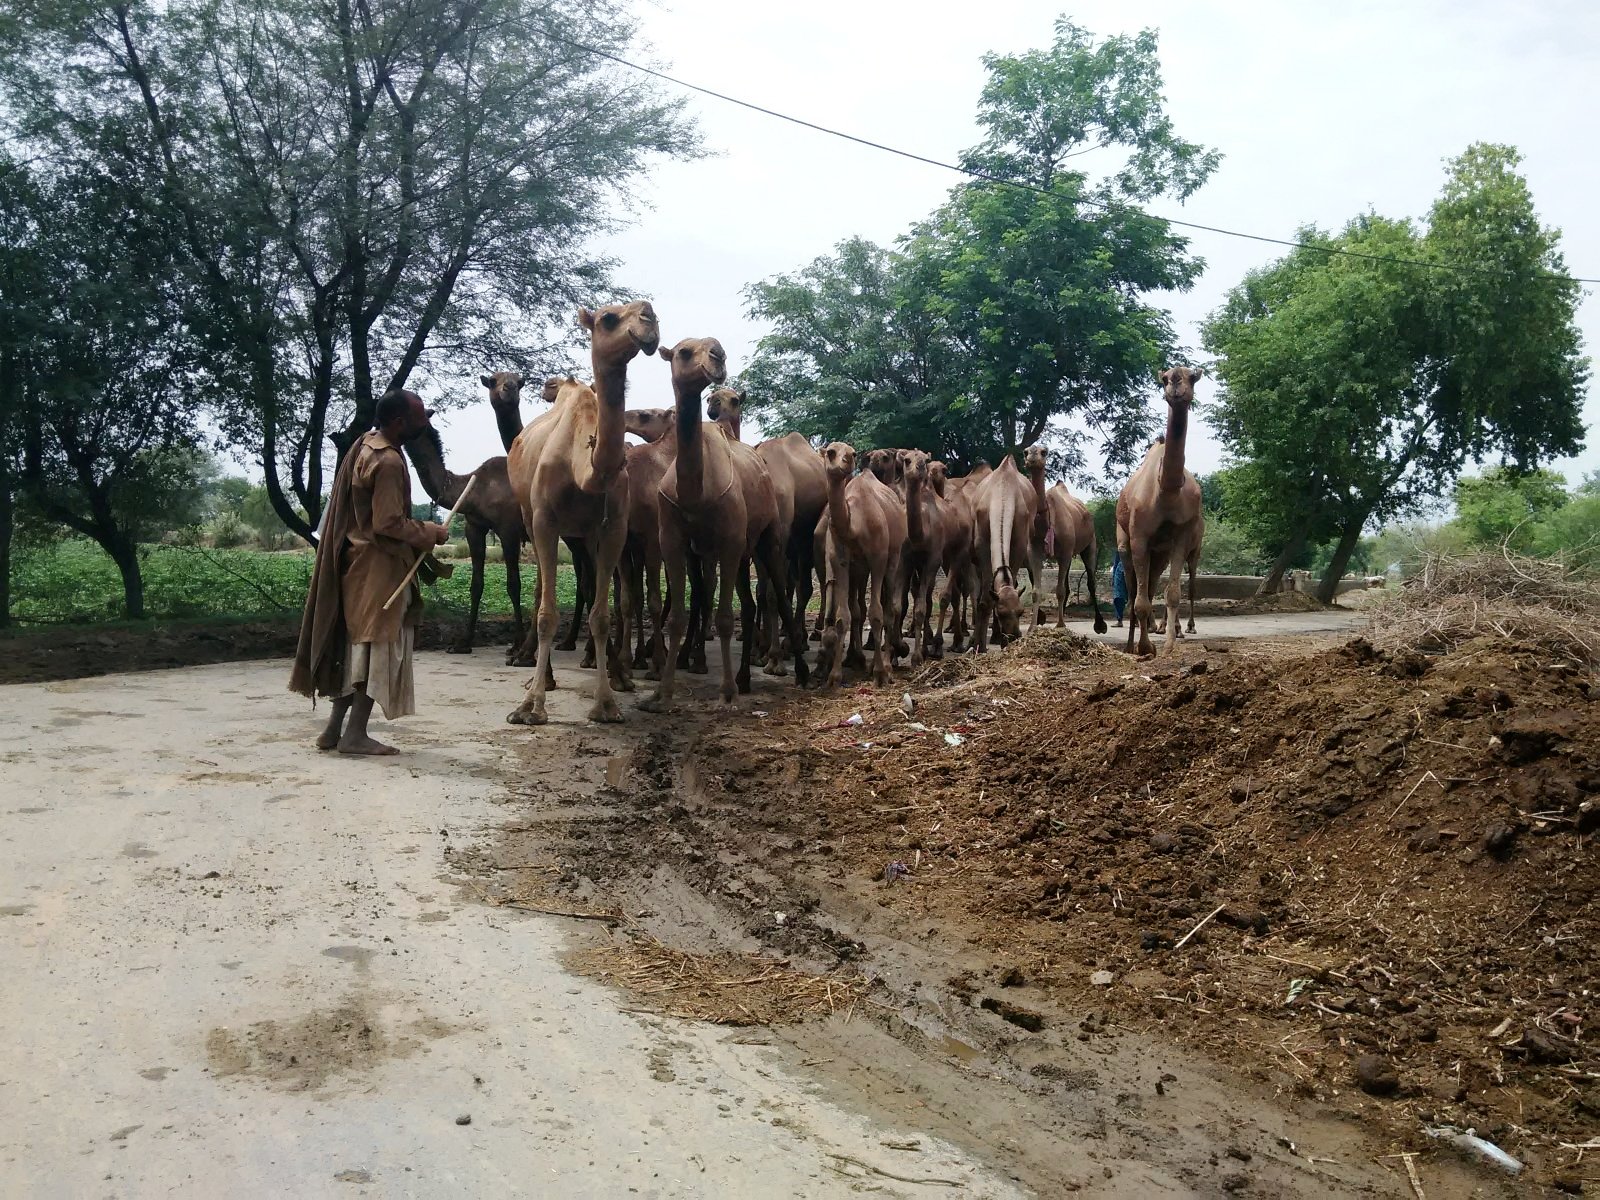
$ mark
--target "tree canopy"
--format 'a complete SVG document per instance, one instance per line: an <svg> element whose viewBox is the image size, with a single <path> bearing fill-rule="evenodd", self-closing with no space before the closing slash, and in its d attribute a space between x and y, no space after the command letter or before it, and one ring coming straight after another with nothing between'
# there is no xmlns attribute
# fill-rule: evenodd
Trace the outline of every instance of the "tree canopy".
<svg viewBox="0 0 1600 1200"><path fill-rule="evenodd" d="M1111 464L1130 464L1149 437L1155 373L1179 352L1169 314L1145 299L1152 291L1188 289L1203 266L1167 223L1147 215L1131 203L1188 196L1216 168L1219 155L1177 137L1165 112L1154 31L1099 41L1063 18L1048 49L984 58L990 75L977 112L986 137L962 161L984 177L954 188L945 204L906 233L891 251L854 238L797 272L752 284L746 291L751 315L770 323L747 373L751 411L819 439L923 446L960 469L1041 441L1053 447L1070 474L1088 475L1083 451L1092 429ZM1089 151L1101 151L1106 170L1097 181L1067 164Z"/></svg>
<svg viewBox="0 0 1600 1200"><path fill-rule="evenodd" d="M1543 457L1575 453L1582 445L1581 399L1588 372L1574 318L1579 286L1566 276L1556 231L1540 225L1514 149L1477 144L1449 164L1445 187L1424 228L1371 213L1352 219L1337 236L1305 228L1298 240L1349 255L1302 248L1247 276L1204 325L1204 345L1216 355L1221 394L1210 415L1224 443L1255 486L1238 489L1237 507L1245 523L1285 546L1339 539L1320 591L1327 600L1367 525L1416 512L1438 501L1467 463L1496 455L1518 470L1532 469Z"/></svg>
<svg viewBox="0 0 1600 1200"><path fill-rule="evenodd" d="M627 220L633 186L652 158L698 153L681 104L570 41L618 51L635 34L635 22L622 4L599 0L429 0L378 6L342 0L171 0L163 4L117 0L29 0L13 12L10 48L0 51L0 116L51 165L73 156L138 171L146 202L163 210L181 273L195 293L188 327L211 372L226 381L215 413L228 437L255 448L276 511L291 528L308 537L321 512L325 454L368 426L376 398L446 353L493 369L549 363L572 303L608 286L609 263L590 249L593 237Z"/></svg>

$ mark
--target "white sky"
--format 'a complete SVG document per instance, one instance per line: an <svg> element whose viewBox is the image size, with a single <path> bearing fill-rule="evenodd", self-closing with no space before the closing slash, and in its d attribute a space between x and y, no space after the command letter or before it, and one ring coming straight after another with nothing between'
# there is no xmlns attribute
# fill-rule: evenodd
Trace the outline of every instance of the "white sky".
<svg viewBox="0 0 1600 1200"><path fill-rule="evenodd" d="M1303 221L1333 228L1368 207L1390 216L1423 216L1443 183L1443 161L1480 139L1519 147L1541 219L1562 229L1569 271L1600 278L1600 225L1593 210L1600 179L1592 146L1600 8L1580 0L1544 0L1536 4L1356 2L1314 6L1276 3L1120 3L1079 0L1072 18L1101 36L1158 27L1168 110L1180 135L1223 152L1223 165L1186 205L1158 202L1153 212L1286 239ZM620 259L619 281L654 300L667 344L685 336L717 336L729 351L731 372L742 370L763 328L745 316L741 289L754 280L797 269L852 234L886 244L937 205L960 177L695 95L689 101L715 159L657 167L640 192L650 203L631 229L601 248ZM950 162L979 139L973 113L985 76L979 56L1046 46L1062 0L1021 0L983 5L825 0L782 6L739 0L678 0L644 10L643 43L633 52L681 78L834 128ZM1282 248L1209 234L1193 235L1208 269L1189 294L1164 297L1186 345L1199 347L1198 322L1249 269L1279 256ZM482 402L439 419L453 468L461 472L501 450L475 365L461 370ZM630 374L630 407L671 404L666 363L637 360ZM1200 390L1189 465L1201 473L1221 464L1221 449L1204 424L1209 381ZM1600 308L1591 286L1579 314L1590 354L1600 333ZM1572 479L1600 467L1600 445L1556 465ZM1592 435L1600 415L1600 389L1592 389L1585 416Z"/></svg>

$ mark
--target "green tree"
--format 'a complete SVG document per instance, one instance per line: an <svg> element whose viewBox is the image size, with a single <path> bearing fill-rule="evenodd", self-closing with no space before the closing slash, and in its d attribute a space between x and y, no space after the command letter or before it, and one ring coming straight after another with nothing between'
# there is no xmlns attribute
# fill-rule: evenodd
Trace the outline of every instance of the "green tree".
<svg viewBox="0 0 1600 1200"><path fill-rule="evenodd" d="M1367 257L1351 257L1302 248L1245 278L1204 326L1205 344L1218 358L1221 395L1211 418L1236 461L1250 464L1262 489L1254 504L1280 546L1335 543L1317 594L1329 601L1366 528L1434 505L1468 462L1496 456L1526 472L1543 456L1575 453L1582 445L1581 403L1588 372L1574 319L1579 286L1566 276L1556 231L1540 225L1513 149L1478 144L1450 163L1445 187L1421 233L1410 223L1368 214L1350 222L1335 239L1308 228L1299 239Z"/></svg>
<svg viewBox="0 0 1600 1200"><path fill-rule="evenodd" d="M0 50L0 116L47 154L82 153L136 165L154 180L148 196L168 213L179 248L178 264L203 301L191 309L192 332L229 383L216 409L227 434L259 458L274 507L285 524L307 538L320 517L326 455L368 427L377 397L447 353L493 366L552 363L570 330L570 305L607 287L608 262L588 249L594 235L618 227L631 211L631 189L652 158L698 153L681 104L572 41L620 52L638 32L628 9L613 0L432 0L379 5L339 0L169 0L28 0L14 11L10 51Z"/></svg>
<svg viewBox="0 0 1600 1200"><path fill-rule="evenodd" d="M964 156L964 164L986 177L953 189L947 202L903 237L894 252L852 241L797 274L754 284L746 292L752 316L772 324L749 369L752 411L771 413L814 437L923 446L959 469L1041 441L1051 445L1070 474L1083 475L1086 428L1096 432L1111 463L1130 463L1147 442L1154 410L1145 402L1157 370L1178 352L1170 316L1144 299L1153 291L1188 289L1202 266L1168 225L1131 205L1160 197L1185 198L1216 168L1218 155L1177 137L1164 110L1154 32L1099 41L1063 18L1048 49L984 59L990 75L977 111L985 139ZM1068 162L1093 149L1122 164L1096 182Z"/></svg>
<svg viewBox="0 0 1600 1200"><path fill-rule="evenodd" d="M1532 544L1534 525L1570 501L1563 475L1543 468L1520 473L1503 468L1491 468L1480 476L1464 477L1455 482L1456 521L1473 546L1508 544L1521 551Z"/></svg>
<svg viewBox="0 0 1600 1200"><path fill-rule="evenodd" d="M0 334L4 410L21 447L18 483L40 515L96 542L115 563L122 579L126 616L142 617L144 605L138 543L174 520L197 519L210 457L195 446L196 412L206 399L194 345L183 337L185 293L170 255L171 242L159 207L130 204L138 181L109 174L98 165L73 164L57 176L31 179L16 163L5 163L0 172L9 179L4 239L0 243L0 306L9 312Z"/></svg>

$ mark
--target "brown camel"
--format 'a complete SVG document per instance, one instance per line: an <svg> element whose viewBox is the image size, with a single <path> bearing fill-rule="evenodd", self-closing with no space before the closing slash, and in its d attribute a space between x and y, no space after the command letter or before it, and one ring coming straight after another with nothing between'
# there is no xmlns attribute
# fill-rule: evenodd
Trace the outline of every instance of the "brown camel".
<svg viewBox="0 0 1600 1200"><path fill-rule="evenodd" d="M783 627L791 626L783 548L777 534L777 502L771 479L752 449L725 436L717 426L703 422L701 396L706 386L726 378L725 353L715 338L690 338L660 352L671 365L676 414L677 453L659 484L661 553L667 567L669 644L657 690L639 706L649 711L670 711L674 704L678 652L690 622L685 600L690 556L702 556L707 601L717 588L716 628L722 648L722 699L727 703L750 688L750 663L754 642L754 602L749 589L747 565L753 560L779 595ZM732 662L733 592L738 587L744 636L741 664L736 678ZM807 680L807 667L796 649L796 677L802 685Z"/></svg>
<svg viewBox="0 0 1600 1200"><path fill-rule="evenodd" d="M503 371L480 377L480 381L489 391L490 400L503 446L509 451L523 427L520 409L520 394L526 378L519 373ZM555 648L569 650L575 649L577 631L582 622L588 596L592 595L588 555L580 537L564 538L573 562L576 582L576 600L567 634ZM507 665L532 666L536 655L538 638L536 625L529 625L526 637L513 644L507 655ZM540 400L546 404L553 404L562 385L578 383L574 377L551 376L541 385ZM595 652L592 638L588 643L582 666L593 666Z"/></svg>
<svg viewBox="0 0 1600 1200"><path fill-rule="evenodd" d="M900 450L899 455L900 473L904 481L907 536L903 550L900 577L911 599L910 666L920 666L925 650L936 655L943 652L934 637L930 619L934 586L938 572L944 564L948 503L938 493L929 478L931 457L921 450Z"/></svg>
<svg viewBox="0 0 1600 1200"><path fill-rule="evenodd" d="M1099 608L1095 589L1098 558L1097 540L1092 515L1085 504L1072 495L1064 483L1057 483L1047 491L1049 527L1042 553L1056 558L1058 571L1056 585L1057 609L1056 628L1064 627L1072 561L1075 556L1081 559L1085 573L1085 580L1094 614L1095 633L1106 633L1106 625ZM1035 624L1039 623L1040 615L1036 611Z"/></svg>
<svg viewBox="0 0 1600 1200"><path fill-rule="evenodd" d="M889 624L899 617L893 610L898 597L896 585L901 551L906 539L906 508L900 495L869 470L855 475L856 453L847 443L833 442L822 451L829 487L827 543L828 623L822 636L819 669L826 663L828 688L840 686L845 656L843 614L851 613L850 647L860 656L863 612L852 607L847 590L854 589L864 601L865 619L870 619L875 636L873 675L878 686L888 685L891 675Z"/></svg>
<svg viewBox="0 0 1600 1200"><path fill-rule="evenodd" d="M772 478L778 500L780 533L785 547L791 593L790 602L796 621L802 624L813 594L813 580L817 562L815 551L817 526L827 507L827 481L821 457L803 436L793 432L757 443L754 450ZM708 396L707 415L735 442L740 440L745 392L721 386ZM765 672L774 675L785 674L783 638L777 634L775 597L758 596L758 608L765 617L766 645Z"/></svg>
<svg viewBox="0 0 1600 1200"><path fill-rule="evenodd" d="M471 653L482 598L488 533L493 532L500 542L506 571L506 587L514 612L515 627L512 645L516 646L523 638L523 615L519 557L524 539L521 510L509 480L505 455L486 459L474 473L476 481L459 511L464 520L471 561L470 609L466 628L461 637L447 648L450 653ZM420 435L405 446L425 490L434 503L449 510L460 498L469 478L452 473L446 467L442 440L430 420Z"/></svg>
<svg viewBox="0 0 1600 1200"><path fill-rule="evenodd" d="M1047 460L1042 447L1033 447L1027 452L1026 461L1037 508L1032 528L1031 560L1042 564L1046 556L1057 559L1057 628L1064 627L1072 558L1081 554L1087 571L1087 584L1094 609L1095 632L1104 633L1106 629L1095 594L1094 572L1096 568L1097 548L1092 519L1086 506L1072 496L1064 484L1058 484L1046 491L1045 483ZM1044 595L1041 579L1036 576L1034 582L1035 602L1033 628L1042 624Z"/></svg>
<svg viewBox="0 0 1600 1200"><path fill-rule="evenodd" d="M970 616L976 605L978 589L977 534L975 502L977 486L993 472L987 463L981 463L966 476L948 477L944 463L930 465L930 479L934 487L948 502L949 525L946 542L946 585L940 601L938 640L942 643L947 614L954 608L952 651L960 652L971 634Z"/></svg>
<svg viewBox="0 0 1600 1200"><path fill-rule="evenodd" d="M1035 490L1017 468L1013 457L1008 454L994 471L976 485L974 494L975 536L978 582L974 622L977 651L987 650L990 621L994 621L1001 646L1020 636L1023 607L1018 588L1020 566L1027 564L1036 587L1041 568L1032 555L1032 530L1036 509Z"/></svg>
<svg viewBox="0 0 1600 1200"><path fill-rule="evenodd" d="M1169 411L1165 438L1152 446L1119 495L1116 508L1117 540L1134 600L1126 647L1132 652L1138 630L1138 652L1142 657L1154 653L1149 636L1155 582L1170 565L1166 594L1166 654L1173 653L1178 635L1181 590L1179 574L1187 566L1190 595L1189 633L1193 633L1197 567L1204 534L1201 490L1195 476L1184 468L1187 423L1195 382L1203 376L1200 369L1179 367L1162 371L1159 376Z"/></svg>
<svg viewBox="0 0 1600 1200"><path fill-rule="evenodd" d="M594 388L567 382L559 388L554 406L519 433L507 458L510 477L523 506L524 522L532 538L539 569L539 590L535 616L540 632L536 668L523 703L507 717L512 723L542 724L547 721L545 695L554 680L549 661L556 625L556 540L563 535L582 537L594 560L595 593L588 624L603 661L596 675L595 700L588 717L599 722L622 720L612 690L612 672L621 666L609 643L609 591L625 541L627 506L625 400L627 364L639 353L653 353L659 344L658 320L650 302L578 310L578 323L590 332Z"/></svg>

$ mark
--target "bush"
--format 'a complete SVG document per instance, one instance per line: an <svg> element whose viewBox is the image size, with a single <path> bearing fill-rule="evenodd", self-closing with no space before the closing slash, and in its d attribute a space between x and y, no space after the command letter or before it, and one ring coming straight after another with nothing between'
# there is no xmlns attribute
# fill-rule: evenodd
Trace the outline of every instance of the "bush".
<svg viewBox="0 0 1600 1200"><path fill-rule="evenodd" d="M253 534L239 517L233 513L225 511L213 520L205 531L207 541L214 547L222 549L230 549L242 546L252 540Z"/></svg>

